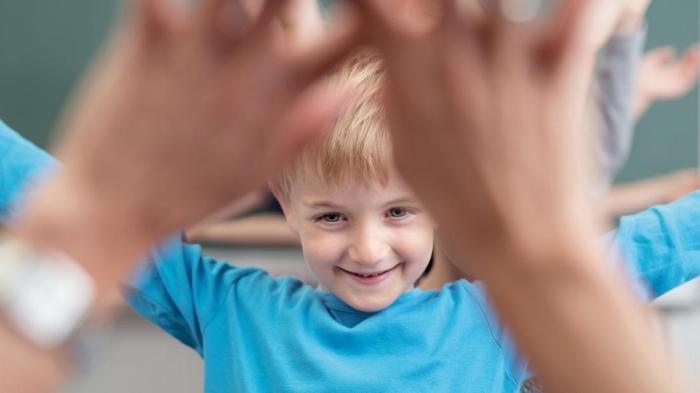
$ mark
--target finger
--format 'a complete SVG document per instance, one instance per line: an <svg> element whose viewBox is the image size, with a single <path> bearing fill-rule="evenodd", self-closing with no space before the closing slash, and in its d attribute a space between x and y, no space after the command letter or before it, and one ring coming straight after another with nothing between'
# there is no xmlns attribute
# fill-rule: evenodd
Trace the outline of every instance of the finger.
<svg viewBox="0 0 700 393"><path fill-rule="evenodd" d="M513 16L514 11L510 10L511 4L515 1L522 2L525 0L486 0L482 2L485 12L485 16L482 21L473 21L472 24L481 24L480 28L482 35L481 44L483 45L484 55L500 67L511 65L515 62L521 64L519 57L524 54L524 48L528 48L527 41L532 33L526 30L526 26L520 23Z"/></svg>
<svg viewBox="0 0 700 393"><path fill-rule="evenodd" d="M179 20L180 16L179 10L167 0L132 0L129 5L130 9L131 18L138 30L144 33L147 39L151 39L156 38L174 29Z"/></svg>
<svg viewBox="0 0 700 393"><path fill-rule="evenodd" d="M557 63L566 62L570 64L578 63L582 65L591 62L595 55L595 46L586 41L587 36L587 29L590 29L590 24L586 23L587 12L591 10L594 2L590 0L564 0L552 16L552 20L545 29L539 45L545 60L556 66Z"/></svg>
<svg viewBox="0 0 700 393"><path fill-rule="evenodd" d="M682 69L687 81L687 88L691 89L698 79L700 72L700 49L696 46L687 51L683 56L681 60Z"/></svg>
<svg viewBox="0 0 700 393"><path fill-rule="evenodd" d="M271 28L271 26L275 25L274 21L280 19L284 9L288 6L289 0L263 0L264 2L261 12L257 19L254 23L253 30L254 33L263 34L271 33L276 27Z"/></svg>
<svg viewBox="0 0 700 393"><path fill-rule="evenodd" d="M479 3L484 13L493 20L502 22L506 20L513 23L520 23L531 22L538 16L540 9L540 1L536 0L481 0Z"/></svg>
<svg viewBox="0 0 700 393"><path fill-rule="evenodd" d="M486 16L484 7L481 1L477 0L462 0L457 3L457 11L456 13L465 25L469 27L475 26L478 22L479 26L484 20Z"/></svg>
<svg viewBox="0 0 700 393"><path fill-rule="evenodd" d="M360 43L362 38L359 19L358 15L352 12L347 12L342 18L332 25L336 26L328 32L328 37L320 42L307 49L301 50L293 54L289 60L294 73L294 77L299 85L304 87L321 77L331 70L353 50Z"/></svg>
<svg viewBox="0 0 700 393"><path fill-rule="evenodd" d="M310 142L319 137L330 129L352 99L354 92L345 87L323 81L318 83L307 90L283 118L276 133L273 137L276 144L271 151L272 158L278 162L289 162Z"/></svg>
<svg viewBox="0 0 700 393"><path fill-rule="evenodd" d="M676 55L676 51L675 47L671 46L666 46L659 48L655 49L649 52L647 56L653 59L658 62L667 63L673 61Z"/></svg>
<svg viewBox="0 0 700 393"><path fill-rule="evenodd" d="M696 45L687 50L683 55L682 62L690 69L694 68L698 68L700 57L700 46Z"/></svg>
<svg viewBox="0 0 700 393"><path fill-rule="evenodd" d="M222 34L229 37L235 37L240 35L250 27L253 17L249 10L246 9L240 0L205 0L201 6L202 22L205 27L215 34Z"/></svg>
<svg viewBox="0 0 700 393"><path fill-rule="evenodd" d="M357 0L353 2L360 15L365 21L365 26L374 43L378 45L383 49L391 48L398 40L400 35L401 29L397 18L393 17L392 10L384 0Z"/></svg>
<svg viewBox="0 0 700 393"><path fill-rule="evenodd" d="M456 4L455 0L440 0L440 20L442 24L447 24L454 23L460 20L459 16L461 11Z"/></svg>

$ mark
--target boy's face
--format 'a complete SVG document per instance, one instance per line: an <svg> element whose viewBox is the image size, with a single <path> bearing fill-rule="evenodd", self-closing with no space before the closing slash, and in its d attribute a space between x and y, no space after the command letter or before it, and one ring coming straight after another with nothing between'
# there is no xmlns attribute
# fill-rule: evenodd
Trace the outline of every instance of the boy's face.
<svg viewBox="0 0 700 393"><path fill-rule="evenodd" d="M396 175L392 174L386 185L364 185L360 182L354 182L337 188L315 182L299 182L293 186L288 201L281 201L290 226L300 237L306 261L325 289L332 292L350 306L360 311L377 311L388 307L404 292L411 289L426 267L431 257L433 246L434 224L412 193Z"/></svg>

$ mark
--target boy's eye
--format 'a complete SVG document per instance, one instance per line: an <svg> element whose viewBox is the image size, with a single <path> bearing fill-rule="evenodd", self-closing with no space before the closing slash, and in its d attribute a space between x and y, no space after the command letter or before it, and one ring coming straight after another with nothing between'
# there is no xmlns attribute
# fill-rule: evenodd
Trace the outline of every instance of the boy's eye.
<svg viewBox="0 0 700 393"><path fill-rule="evenodd" d="M343 217L342 214L335 212L330 212L332 213L327 213L320 215L316 217L315 221L322 221L326 223L336 223L341 221Z"/></svg>
<svg viewBox="0 0 700 393"><path fill-rule="evenodd" d="M405 217L408 213L407 209L398 207L396 207L388 210L387 215L388 217L393 218L400 218Z"/></svg>

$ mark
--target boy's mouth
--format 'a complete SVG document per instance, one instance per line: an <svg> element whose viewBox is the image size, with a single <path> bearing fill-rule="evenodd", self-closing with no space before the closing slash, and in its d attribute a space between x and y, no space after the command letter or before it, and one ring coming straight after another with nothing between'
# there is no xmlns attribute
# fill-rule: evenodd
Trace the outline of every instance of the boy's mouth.
<svg viewBox="0 0 700 393"><path fill-rule="evenodd" d="M382 281L389 276L391 272L395 270L400 264L398 264L387 270L371 273L359 273L350 271L339 267L340 270L349 274L353 278L357 281L363 284L377 284Z"/></svg>

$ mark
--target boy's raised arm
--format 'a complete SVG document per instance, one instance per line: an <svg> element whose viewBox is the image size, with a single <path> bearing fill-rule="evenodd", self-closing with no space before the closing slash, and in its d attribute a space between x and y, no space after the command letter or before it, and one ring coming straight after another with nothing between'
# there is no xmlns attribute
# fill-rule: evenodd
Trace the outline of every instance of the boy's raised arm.
<svg viewBox="0 0 700 393"><path fill-rule="evenodd" d="M584 109L593 68L595 43L583 26L591 26L601 0L565 0L545 29L511 23L500 11L504 2L494 1L489 17L479 22L457 13L452 0L444 0L442 16L434 29L418 31L398 23L380 1L362 1L375 37L386 58L388 75L387 104L397 164L437 220L451 255L481 277L497 310L548 390L566 392L671 392L686 389L667 360L662 342L655 337L628 284L606 264L598 247L596 213L589 205L587 189L589 133L582 129Z"/></svg>

